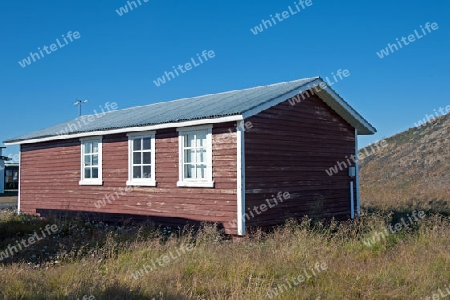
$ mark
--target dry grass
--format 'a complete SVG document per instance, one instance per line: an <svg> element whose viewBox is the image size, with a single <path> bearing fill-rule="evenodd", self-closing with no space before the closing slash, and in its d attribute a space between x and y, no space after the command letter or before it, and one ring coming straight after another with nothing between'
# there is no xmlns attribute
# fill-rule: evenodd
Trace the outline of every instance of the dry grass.
<svg viewBox="0 0 450 300"><path fill-rule="evenodd" d="M306 219L299 222L291 221L269 234L257 231L239 242L233 242L225 238L214 226L208 225L198 232L187 230L170 234L149 226L137 228L130 226L106 228L103 224L70 220L51 220L45 221L27 217L18 217L7 211L0 218L0 231L6 228L10 238L0 244L0 252L27 228L31 229L55 223L61 228L57 238L45 242L49 255L38 262L29 260L34 250L40 252L39 248L18 254L19 261L4 261L0 266L0 299L75 299L90 295L103 299L268 299L268 291L311 268L317 263L326 263L328 268L298 285L283 291L277 298L282 299L407 299L424 297L447 285L450 279L450 229L448 219L438 215L428 215L413 228L394 234L370 247L361 241L384 229L392 221L392 217L385 213L367 215L357 220L341 223L313 224ZM135 280L132 275L145 265L170 254L169 261ZM191 251L180 252L181 245L193 247Z"/></svg>

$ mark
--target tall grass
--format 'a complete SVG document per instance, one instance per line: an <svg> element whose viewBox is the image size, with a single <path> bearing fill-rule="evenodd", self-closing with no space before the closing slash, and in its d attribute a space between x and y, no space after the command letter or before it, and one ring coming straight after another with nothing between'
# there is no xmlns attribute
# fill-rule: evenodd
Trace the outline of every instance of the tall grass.
<svg viewBox="0 0 450 300"><path fill-rule="evenodd" d="M238 241L230 240L212 225L206 225L198 231L187 229L169 233L151 225L135 226L107 227L103 224L78 220L46 220L45 222L57 224L60 231L55 239L47 241L48 257L41 256L38 261L30 261L30 257L44 245L17 255L16 259L0 262L0 299L76 299L91 295L103 299L269 299L268 291L276 289L279 293L277 299L407 299L424 297L449 284L450 278L450 229L448 219L440 215L428 215L414 227L389 236L368 247L362 241L387 228L392 221L392 214L378 212L358 219L340 223L333 222L329 224L315 223L306 218L299 221L291 220L268 234L258 230ZM22 234L23 226L33 229L37 226L42 226L42 220L16 216L11 213L3 213L0 219L0 231L9 228L9 234L15 235L5 239L9 243ZM314 267L318 263L326 263L328 268L296 285L287 286L287 282ZM136 279L131 275L150 263L164 260L166 256L170 256L154 270L146 272ZM182 245L191 245L192 251L180 252ZM21 231L12 230L19 219ZM287 288L279 289L284 283Z"/></svg>

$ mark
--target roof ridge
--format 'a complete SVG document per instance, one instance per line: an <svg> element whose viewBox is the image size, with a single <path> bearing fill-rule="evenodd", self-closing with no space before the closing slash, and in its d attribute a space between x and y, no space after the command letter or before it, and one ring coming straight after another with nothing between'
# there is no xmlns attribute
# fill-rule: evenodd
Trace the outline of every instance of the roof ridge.
<svg viewBox="0 0 450 300"><path fill-rule="evenodd" d="M249 88L237 89L229 91L214 93L205 94L197 96L190 97L186 97L178 99L171 100L159 102L148 104L135 106L121 109L112 111L108 111L110 112L123 111L131 109L135 109L155 105L166 103L170 103L184 100L197 98L201 98L214 95L222 95L236 92L249 90L266 87L270 87L272 86L291 83L297 81L302 81L307 80L316 79L320 78L320 76L316 76L314 77L297 79L295 80L280 82L272 84L266 85L262 85L250 87Z"/></svg>

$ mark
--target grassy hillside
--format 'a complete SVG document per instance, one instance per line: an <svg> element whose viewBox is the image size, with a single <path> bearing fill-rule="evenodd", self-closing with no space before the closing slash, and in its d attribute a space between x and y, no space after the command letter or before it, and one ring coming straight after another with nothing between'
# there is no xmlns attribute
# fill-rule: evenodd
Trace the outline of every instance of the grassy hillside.
<svg viewBox="0 0 450 300"><path fill-rule="evenodd" d="M377 151L372 155L362 160L360 173L363 204L367 207L382 207L386 209L393 209L401 207L418 207L443 212L450 213L450 114L436 119L418 128L413 128L386 139L387 146ZM370 152L370 145L366 150Z"/></svg>

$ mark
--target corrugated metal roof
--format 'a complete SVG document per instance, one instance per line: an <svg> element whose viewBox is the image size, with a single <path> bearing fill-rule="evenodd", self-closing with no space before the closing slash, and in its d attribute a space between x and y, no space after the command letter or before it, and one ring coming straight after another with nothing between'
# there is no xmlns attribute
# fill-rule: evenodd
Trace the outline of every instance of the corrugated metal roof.
<svg viewBox="0 0 450 300"><path fill-rule="evenodd" d="M75 119L5 141L5 143L19 143L22 141L57 136L64 132L69 132L66 134L72 134L132 127L138 127L168 123L215 118L238 115L241 115L295 90L308 85L319 78L315 77L251 88L190 98L186 98L167 102L163 102L142 106L134 107L126 109L111 111L103 115L92 115L96 120L88 122L89 115L83 116L85 120L84 124L79 118Z"/></svg>

